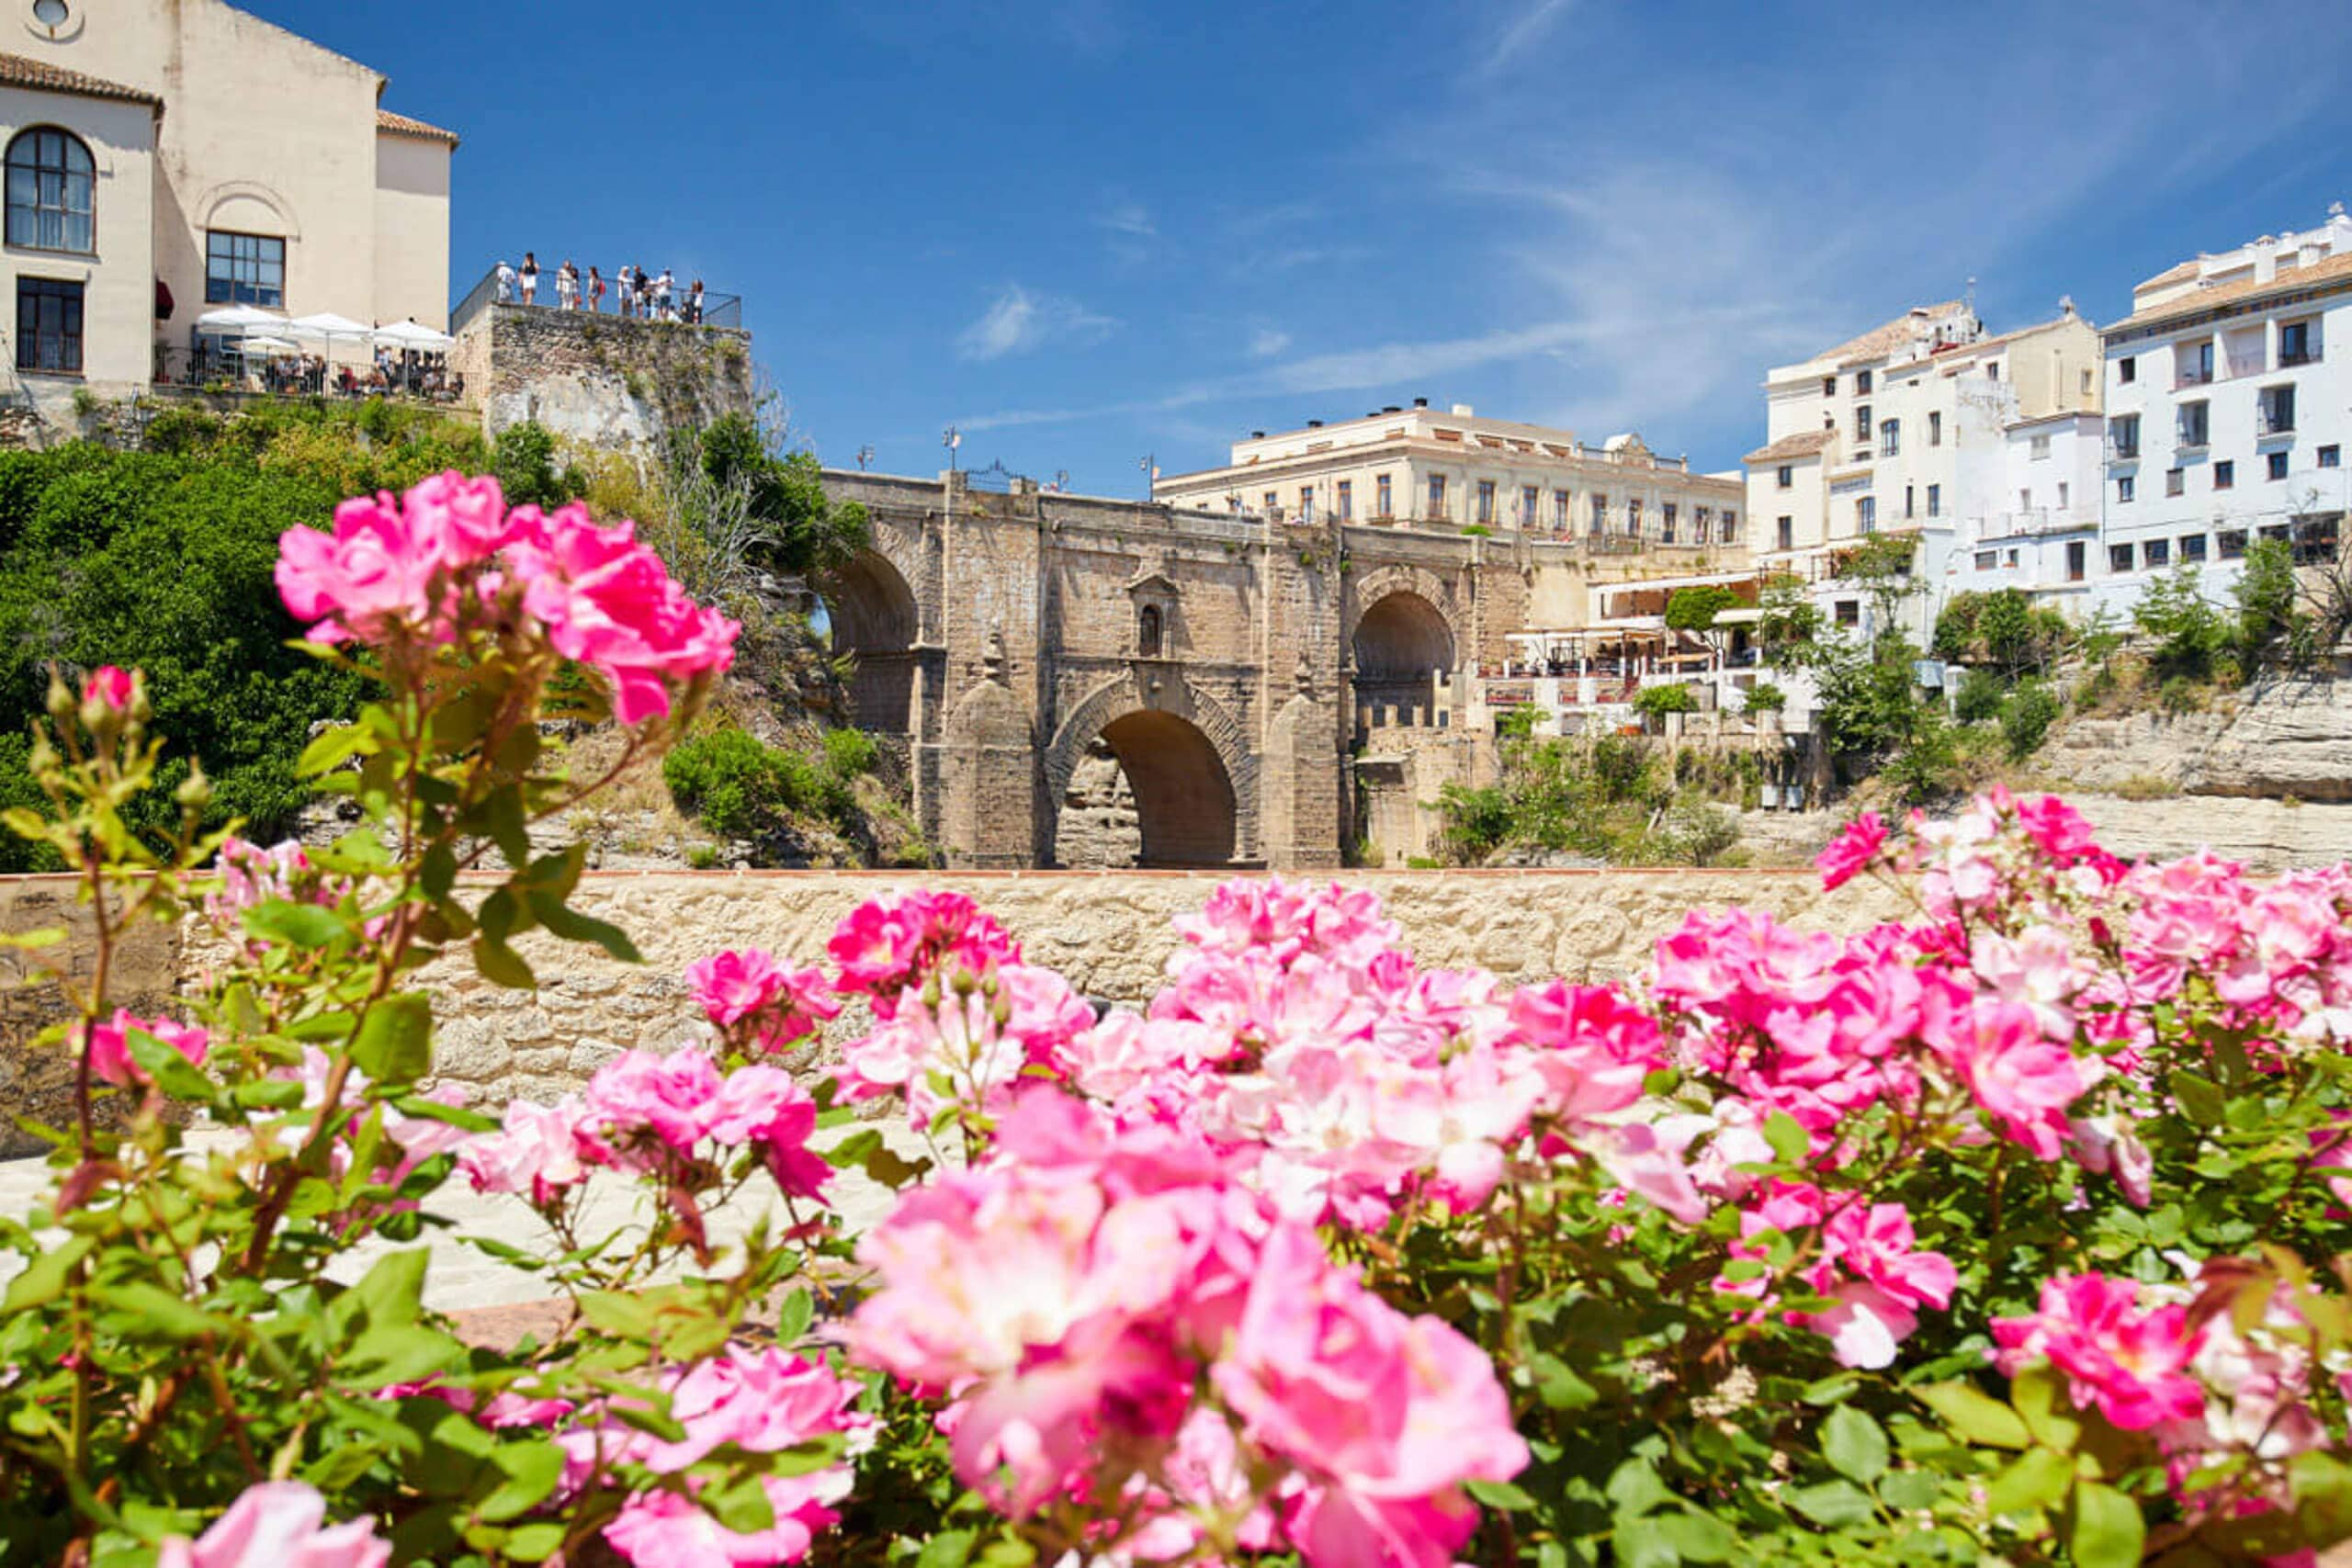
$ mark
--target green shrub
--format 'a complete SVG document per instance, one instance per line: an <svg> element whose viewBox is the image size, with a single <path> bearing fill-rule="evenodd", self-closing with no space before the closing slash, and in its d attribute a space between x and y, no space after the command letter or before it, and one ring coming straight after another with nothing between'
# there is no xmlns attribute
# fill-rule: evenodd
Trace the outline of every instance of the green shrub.
<svg viewBox="0 0 2352 1568"><path fill-rule="evenodd" d="M718 865L721 852L718 846L706 843L698 843L688 846L684 855L688 868L700 871L714 869Z"/></svg>
<svg viewBox="0 0 2352 1568"><path fill-rule="evenodd" d="M1674 682L1644 687L1635 694L1632 705L1645 717L1657 718L1669 714L1684 714L1695 711L1699 705L1696 694L1688 684Z"/></svg>
<svg viewBox="0 0 2352 1568"><path fill-rule="evenodd" d="M2062 706L2056 695L2041 682L2029 682L2018 686L2000 706L1998 717L2003 739L2011 761L2020 761L2040 749Z"/></svg>
<svg viewBox="0 0 2352 1568"><path fill-rule="evenodd" d="M568 468L559 470L556 464L556 439L551 432L535 421L526 421L507 427L495 437L491 468L509 505L530 504L551 510L578 498L585 491L585 481L577 471Z"/></svg>
<svg viewBox="0 0 2352 1568"><path fill-rule="evenodd" d="M1499 786L1472 788L1450 782L1442 787L1439 807L1443 823L1441 839L1453 862L1463 864L1479 860L1504 842L1511 831L1514 817L1511 800Z"/></svg>
<svg viewBox="0 0 2352 1568"><path fill-rule="evenodd" d="M728 838L752 838L773 828L789 805L785 782L773 761L776 755L744 730L724 727L690 737L674 747L663 760L663 777L679 809L697 817L710 832Z"/></svg>
<svg viewBox="0 0 2352 1568"><path fill-rule="evenodd" d="M1974 724L1991 721L1998 717L2010 683L1991 671L1971 670L1962 676L1954 698L1954 716L1963 724Z"/></svg>
<svg viewBox="0 0 2352 1568"><path fill-rule="evenodd" d="M2159 706L2168 715L2177 716L2206 711L2211 706L2211 690L2205 682L2185 674L2176 674L2165 680L2158 692Z"/></svg>
<svg viewBox="0 0 2352 1568"><path fill-rule="evenodd" d="M1743 710L1750 715L1783 712L1787 704L1787 694L1781 687L1771 682L1759 681L1747 692Z"/></svg>
<svg viewBox="0 0 2352 1568"><path fill-rule="evenodd" d="M862 730L852 728L839 728L826 732L823 742L828 767L836 777L845 781L871 773L877 759L877 747L872 738Z"/></svg>
<svg viewBox="0 0 2352 1568"><path fill-rule="evenodd" d="M1442 868L1443 863L1433 857L1419 855L1408 855L1406 859L1407 868L1416 870L1433 870Z"/></svg>
<svg viewBox="0 0 2352 1568"><path fill-rule="evenodd" d="M1498 741L1524 740L1532 738L1539 717L1538 711L1532 707L1521 707L1503 711L1495 717L1495 729Z"/></svg>
<svg viewBox="0 0 2352 1568"><path fill-rule="evenodd" d="M2133 619L2140 631L2153 641L2148 659L2159 676L2167 680L2185 677L2195 682L2211 678L2215 659L2231 644L2231 627L2200 592L2198 570L2184 564L2173 572L2151 579L2132 610Z"/></svg>

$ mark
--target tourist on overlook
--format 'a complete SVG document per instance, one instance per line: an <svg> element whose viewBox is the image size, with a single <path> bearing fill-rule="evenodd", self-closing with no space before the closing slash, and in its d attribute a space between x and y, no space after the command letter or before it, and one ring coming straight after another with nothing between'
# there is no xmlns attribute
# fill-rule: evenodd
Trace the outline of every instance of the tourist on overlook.
<svg viewBox="0 0 2352 1568"><path fill-rule="evenodd" d="M534 252L526 250L525 260L519 271L521 301L526 306L534 305L539 272Z"/></svg>
<svg viewBox="0 0 2352 1568"><path fill-rule="evenodd" d="M625 318L635 314L635 293L636 271L629 264L623 264L616 275L616 312Z"/></svg>
<svg viewBox="0 0 2352 1568"><path fill-rule="evenodd" d="M557 276L557 288L560 309L568 312L578 309L579 276L576 265L567 258L560 266Z"/></svg>
<svg viewBox="0 0 2352 1568"><path fill-rule="evenodd" d="M656 305L662 320L673 320L673 276L671 269L666 265L655 283Z"/></svg>
<svg viewBox="0 0 2352 1568"><path fill-rule="evenodd" d="M502 304L513 302L516 276L514 268L506 261L503 259L497 264L495 301Z"/></svg>
<svg viewBox="0 0 2352 1568"><path fill-rule="evenodd" d="M606 283L596 265L592 264L589 272L587 285L588 307L589 313L600 313L602 300L606 291Z"/></svg>
<svg viewBox="0 0 2352 1568"><path fill-rule="evenodd" d="M685 305L685 321L691 324L699 325L703 323L705 302L704 298L705 287L703 281L698 278L692 283Z"/></svg>
<svg viewBox="0 0 2352 1568"><path fill-rule="evenodd" d="M638 311L640 317L650 320L654 316L654 276L639 265L636 268L637 281L637 299Z"/></svg>

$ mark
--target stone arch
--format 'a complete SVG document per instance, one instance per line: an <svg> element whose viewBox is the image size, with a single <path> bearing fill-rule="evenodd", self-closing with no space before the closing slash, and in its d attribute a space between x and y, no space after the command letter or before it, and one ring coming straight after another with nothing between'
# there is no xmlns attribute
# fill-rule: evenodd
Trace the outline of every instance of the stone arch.
<svg viewBox="0 0 2352 1568"><path fill-rule="evenodd" d="M202 216L200 230L217 229L269 235L298 242L303 235L291 203L275 188L256 181L240 179L221 183L206 191L194 207Z"/></svg>
<svg viewBox="0 0 2352 1568"><path fill-rule="evenodd" d="M903 573L883 554L868 548L827 578L823 592L834 652L850 654L854 661L850 688L853 719L858 728L894 734L909 734L912 727L911 701L915 667L914 649L921 625L918 604Z"/></svg>
<svg viewBox="0 0 2352 1568"><path fill-rule="evenodd" d="M1433 708L1445 705L1435 693L1439 683L1449 681L1461 662L1464 639L1450 592L1436 574L1416 568L1390 568L1370 573L1356 588L1347 642L1357 707L1394 708L1409 715L1426 715L1419 722L1434 723Z"/></svg>
<svg viewBox="0 0 2352 1568"><path fill-rule="evenodd" d="M1223 704L1178 677L1145 694L1132 675L1122 675L1095 689L1072 708L1048 744L1045 764L1047 804L1061 802L1086 748L1099 736L1112 748L1133 792L1141 823L1143 864L1222 865L1250 857L1257 828L1258 761L1240 726ZM1048 828L1042 863L1056 863L1055 829Z"/></svg>

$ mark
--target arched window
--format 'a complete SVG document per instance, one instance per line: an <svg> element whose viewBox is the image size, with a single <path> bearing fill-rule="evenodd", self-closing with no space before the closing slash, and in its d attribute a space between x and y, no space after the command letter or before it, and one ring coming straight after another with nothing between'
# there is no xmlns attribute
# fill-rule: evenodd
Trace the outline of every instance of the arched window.
<svg viewBox="0 0 2352 1568"><path fill-rule="evenodd" d="M1138 653L1141 658L1159 658L1161 652L1162 632L1161 612L1158 606L1148 604L1142 607L1139 615L1138 642Z"/></svg>
<svg viewBox="0 0 2352 1568"><path fill-rule="evenodd" d="M8 245L86 254L94 251L94 160L88 148L77 136L52 127L35 127L21 131L9 142L6 156L6 239Z"/></svg>

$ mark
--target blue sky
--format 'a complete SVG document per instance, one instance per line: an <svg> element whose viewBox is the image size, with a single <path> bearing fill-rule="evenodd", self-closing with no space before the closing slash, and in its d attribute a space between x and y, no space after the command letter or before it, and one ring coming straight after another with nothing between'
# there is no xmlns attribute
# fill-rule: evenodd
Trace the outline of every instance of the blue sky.
<svg viewBox="0 0 2352 1568"><path fill-rule="evenodd" d="M962 457L1104 493L1136 493L1147 452L1168 472L1220 462L1234 437L1423 396L1602 435L1635 427L1657 448L1727 468L1761 435L1761 374L1976 277L1979 308L1996 329L2048 317L2064 294L2097 321L2128 313L2130 285L2187 255L2323 218L2330 200L2352 198L2351 13L2335 4L1710 5L1667 0L1275 0L1250 6L1133 0L706 0L684 6L248 0L250 8L388 73L387 106L458 130L453 299L502 253L672 268L746 298L746 325L800 436L842 466L870 444L879 470L933 473L950 422L967 431Z"/></svg>

